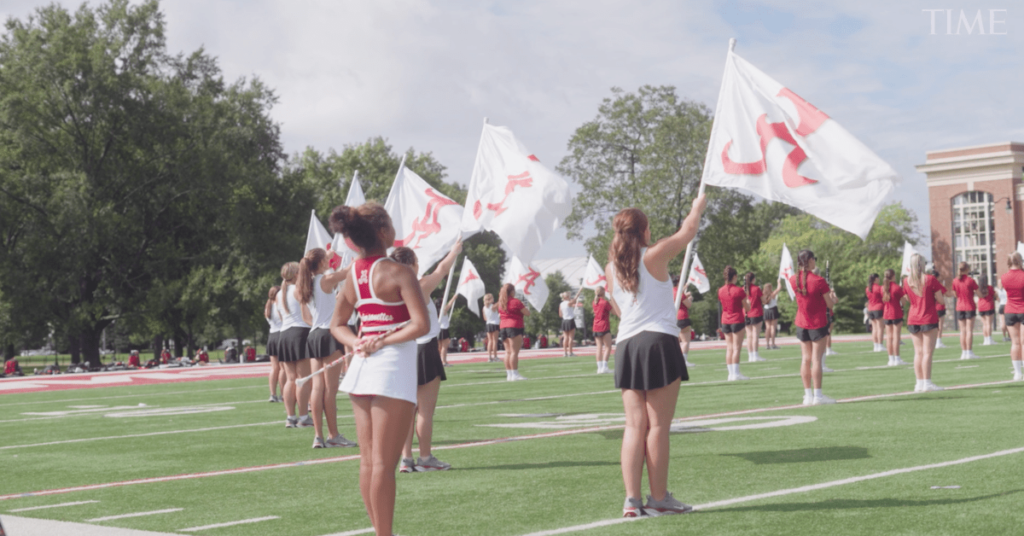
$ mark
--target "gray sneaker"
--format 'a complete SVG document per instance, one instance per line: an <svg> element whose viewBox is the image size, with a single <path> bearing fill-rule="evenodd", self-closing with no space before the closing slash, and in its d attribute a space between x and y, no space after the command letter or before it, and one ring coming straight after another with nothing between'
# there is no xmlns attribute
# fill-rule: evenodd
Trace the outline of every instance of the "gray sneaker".
<svg viewBox="0 0 1024 536"><path fill-rule="evenodd" d="M314 425L312 418L307 414L299 417L297 423L298 427L313 427Z"/></svg>
<svg viewBox="0 0 1024 536"><path fill-rule="evenodd" d="M441 461L432 455L425 458L421 457L416 460L415 466L415 470L419 472L438 471L443 471L451 469L451 465Z"/></svg>
<svg viewBox="0 0 1024 536"><path fill-rule="evenodd" d="M632 498L626 497L623 507L623 517L634 518L640 517L644 515L644 512L641 500L637 498Z"/></svg>
<svg viewBox="0 0 1024 536"><path fill-rule="evenodd" d="M358 446L356 442L346 439L343 435L339 434L337 437L330 438L326 441L326 445L328 448L343 447L356 447Z"/></svg>
<svg viewBox="0 0 1024 536"><path fill-rule="evenodd" d="M413 458L402 458L399 471L401 473L410 473L415 471L414 467L415 465Z"/></svg>
<svg viewBox="0 0 1024 536"><path fill-rule="evenodd" d="M286 428L296 428L298 425L298 417L292 416L288 416L286 419Z"/></svg>
<svg viewBox="0 0 1024 536"><path fill-rule="evenodd" d="M277 401L277 400L276 396L272 395L271 395L268 400L268 402L272 403L276 403Z"/></svg>
<svg viewBox="0 0 1024 536"><path fill-rule="evenodd" d="M319 449L326 448L323 438L319 437L315 437L312 446L313 449Z"/></svg>
<svg viewBox="0 0 1024 536"><path fill-rule="evenodd" d="M677 500L673 496L670 492L666 492L665 498L660 501L654 501L650 495L647 496L647 502L642 509L646 515L654 517L663 515L680 514L691 512L693 507Z"/></svg>

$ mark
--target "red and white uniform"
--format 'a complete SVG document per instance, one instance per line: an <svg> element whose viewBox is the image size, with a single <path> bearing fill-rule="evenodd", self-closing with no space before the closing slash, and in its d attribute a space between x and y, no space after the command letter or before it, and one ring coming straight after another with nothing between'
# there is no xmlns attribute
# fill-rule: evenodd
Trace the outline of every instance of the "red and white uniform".
<svg viewBox="0 0 1024 536"><path fill-rule="evenodd" d="M387 345L368 357L358 353L354 358L340 385L340 390L356 396L382 396L409 401L415 404L417 400L417 345L415 339L403 343ZM355 260L352 269L356 289L357 299L355 306L361 321L361 331L371 334L397 327L411 318L404 302L385 302L377 297L372 285L374 269L380 262L395 262L385 257L370 257Z"/></svg>
<svg viewBox="0 0 1024 536"><path fill-rule="evenodd" d="M680 301L679 308L677 312L677 320L689 320L689 313L688 308L685 304L685 295L684 299ZM678 287L673 288L673 300L678 291Z"/></svg>
<svg viewBox="0 0 1024 536"><path fill-rule="evenodd" d="M943 290L942 286L933 275L925 275L922 292L920 296L915 293L910 285L909 278L904 280L903 289L910 303L910 308L908 318L908 325L937 325L939 321L937 310L937 302L934 294Z"/></svg>

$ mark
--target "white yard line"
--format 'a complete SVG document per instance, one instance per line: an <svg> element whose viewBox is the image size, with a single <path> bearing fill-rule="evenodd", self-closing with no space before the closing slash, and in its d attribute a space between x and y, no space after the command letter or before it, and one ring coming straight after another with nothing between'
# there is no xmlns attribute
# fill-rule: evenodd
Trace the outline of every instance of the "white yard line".
<svg viewBox="0 0 1024 536"><path fill-rule="evenodd" d="M361 529L326 535L324 536L355 536L363 534L367 534L375 532L375 528L371 527L365 529Z"/></svg>
<svg viewBox="0 0 1024 536"><path fill-rule="evenodd" d="M3 515L4 527L11 536L64 536L68 535L81 536L175 536L174 533L147 531L121 528L103 525L98 525L34 518L26 518L7 515Z"/></svg>
<svg viewBox="0 0 1024 536"><path fill-rule="evenodd" d="M211 529L254 523L271 520L280 519L279 516L265 516L267 517L254 518L236 521L189 528L178 529L179 532L194 532Z"/></svg>
<svg viewBox="0 0 1024 536"><path fill-rule="evenodd" d="M1024 452L1024 447L1011 449L949 461L937 463L890 470L856 477L847 478L816 484L717 501L693 506L695 510L704 510L748 502L819 490L914 472L953 466ZM530 533L525 536L551 536L576 532L648 519L648 516L639 518L614 518L580 525Z"/></svg>
<svg viewBox="0 0 1024 536"><path fill-rule="evenodd" d="M63 503L31 507L8 510L12 513L38 510L71 506L96 503L101 502L97 500L88 500L86 501L80 501Z"/></svg>
<svg viewBox="0 0 1024 536"><path fill-rule="evenodd" d="M196 391L183 391L145 394L119 395L114 395L101 397L62 399L55 400L51 399L41 401L23 402L0 404L0 407L47 404L53 403L58 404L69 402L90 401L129 398L151 398L155 396L160 396L184 394L195 394ZM260 385L238 387L207 389L202 390L204 393L221 391L227 391L245 389L262 388L266 390L267 386L265 383ZM25 393L29 395L35 393Z"/></svg>
<svg viewBox="0 0 1024 536"><path fill-rule="evenodd" d="M268 425L281 424L280 420L260 423L233 425L195 429L183 430L165 431L137 434L91 438L74 439L31 444L4 446L0 446L0 450L16 449L87 442L107 440L135 438L198 432L216 431L229 429Z"/></svg>
<svg viewBox="0 0 1024 536"><path fill-rule="evenodd" d="M182 508L173 508L169 509L165 509L154 511L140 512L95 518L87 520L89 522L100 522L120 519L140 517L161 514L178 512L185 510Z"/></svg>

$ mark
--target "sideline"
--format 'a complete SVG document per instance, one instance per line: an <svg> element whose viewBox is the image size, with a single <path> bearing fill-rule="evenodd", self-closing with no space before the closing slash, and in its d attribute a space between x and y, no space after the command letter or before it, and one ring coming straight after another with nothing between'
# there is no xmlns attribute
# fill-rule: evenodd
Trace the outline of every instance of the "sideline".
<svg viewBox="0 0 1024 536"><path fill-rule="evenodd" d="M0 495L0 501L21 498L46 496L140 484L158 483L218 476L239 474L269 470L359 460L359 454L353 455L265 465L196 473L189 473L86 485L29 492ZM517 436L470 442L452 445L436 446L433 450L450 450L502 444L528 440L567 436L611 430L623 429L625 425L609 425ZM757 408L677 418L672 423L680 423L711 418L753 414L777 411L809 408L800 404ZM848 403L914 395L928 396L928 393L918 393L911 391L903 391L843 399L836 401L840 403ZM1001 381L945 387L945 390L954 390L1020 383L1012 380Z"/></svg>

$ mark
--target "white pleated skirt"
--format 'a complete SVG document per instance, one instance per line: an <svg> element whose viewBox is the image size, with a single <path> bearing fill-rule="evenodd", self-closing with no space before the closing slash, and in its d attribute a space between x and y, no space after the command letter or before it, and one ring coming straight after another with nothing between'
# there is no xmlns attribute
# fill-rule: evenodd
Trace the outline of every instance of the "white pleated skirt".
<svg viewBox="0 0 1024 536"><path fill-rule="evenodd" d="M367 395L382 396L409 401L414 404L417 402L417 345L415 339L399 344L386 346L369 357L355 356L340 385L340 390L351 395Z"/></svg>

